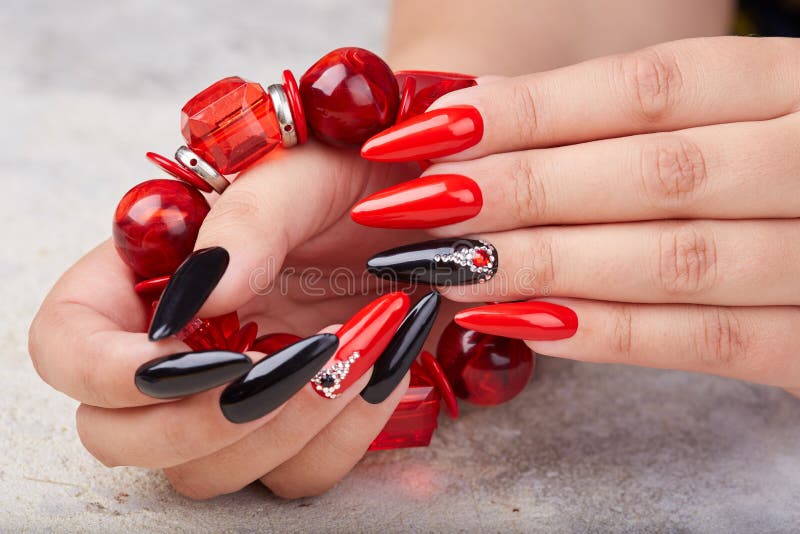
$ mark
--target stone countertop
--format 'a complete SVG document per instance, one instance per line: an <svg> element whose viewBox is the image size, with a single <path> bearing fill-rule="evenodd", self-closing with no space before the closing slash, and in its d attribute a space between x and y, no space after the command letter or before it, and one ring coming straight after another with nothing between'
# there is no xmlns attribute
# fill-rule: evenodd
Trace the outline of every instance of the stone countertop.
<svg viewBox="0 0 800 534"><path fill-rule="evenodd" d="M43 296L62 271L107 234L115 202L135 182L159 175L142 156L147 149L166 150L178 144L177 109L200 86L234 72L255 80L277 80L286 66L298 73L329 49L352 44L380 51L386 22L387 2L306 0L297 2L43 1L5 3L0 14L0 93L5 113L0 135L0 166L4 188L0 309L0 531L301 531L676 531L733 532L798 531L800 519L800 402L780 391L719 378L674 372L585 364L541 358L537 376L525 392L509 404L491 409L467 408L456 423L443 417L430 448L370 454L337 488L322 497L290 502L275 499L261 486L199 504L173 493L160 473L131 468L105 469L82 449L74 429L74 403L39 381L26 354L26 329Z"/></svg>

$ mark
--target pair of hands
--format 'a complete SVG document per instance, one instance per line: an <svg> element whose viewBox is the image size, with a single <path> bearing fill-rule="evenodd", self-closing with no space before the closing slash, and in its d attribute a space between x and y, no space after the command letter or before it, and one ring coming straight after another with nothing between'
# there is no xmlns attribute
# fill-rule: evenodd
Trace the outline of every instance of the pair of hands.
<svg viewBox="0 0 800 534"><path fill-rule="evenodd" d="M514 78L479 80L479 86L444 96L431 109L473 106L483 119L484 133L470 148L438 158L423 175L457 174L471 178L481 189L484 205L476 217L426 232L361 228L348 219L351 206L364 196L415 177L413 165L370 163L353 154L312 144L275 155L241 175L214 204L200 232L196 247L223 246L230 252L231 266L199 314L207 317L238 309L243 321L256 320L263 331L289 331L303 336L344 320L372 298L363 292L356 296L335 296L343 266L359 274L370 252L435 236L477 235L496 246L500 260L498 275L484 285L442 291L454 303L440 314L445 323L464 302L509 301L544 296L575 311L580 326L570 339L527 342L539 353L576 359L708 372L800 391L800 367L794 355L800 336L800 286L796 277L800 242L800 152L797 141L800 130L800 41L788 39L712 38L669 43L627 55L603 58L550 72ZM83 258L64 275L46 299L30 330L30 352L38 372L49 384L81 402L77 415L78 432L87 449L105 464L162 468L177 491L199 499L230 492L259 479L281 497L320 494L340 480L359 460L404 393L405 382L383 404L369 405L358 398L359 383L335 400L322 399L307 386L281 408L259 420L237 426L225 420L218 408L219 389L174 401L158 401L139 393L132 380L137 367L153 358L187 350L174 338L151 344L146 337L146 312L133 290L134 279L107 241ZM286 277L279 290L263 291L281 268L300 272L311 265L326 273L314 285L329 291L311 291L295 277ZM507 283L522 269L533 269L535 276L524 286Z"/></svg>

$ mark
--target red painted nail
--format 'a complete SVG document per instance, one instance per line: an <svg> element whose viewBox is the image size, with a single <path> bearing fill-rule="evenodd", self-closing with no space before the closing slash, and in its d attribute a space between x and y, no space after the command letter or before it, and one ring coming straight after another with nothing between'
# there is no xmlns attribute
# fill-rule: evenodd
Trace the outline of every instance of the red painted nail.
<svg viewBox="0 0 800 534"><path fill-rule="evenodd" d="M578 326L578 318L574 311L564 306L547 302L534 301L528 302L504 303L473 308L461 311L455 317L455 322L467 329L500 336L528 340L536 340L540 341L564 339L574 335Z"/></svg>
<svg viewBox="0 0 800 534"><path fill-rule="evenodd" d="M384 350L400 325L409 309L410 299L404 292L393 292L373 301L354 315L349 321L342 326L336 334L339 339L339 347L330 365L318 372L312 379L314 390L323 397L335 398L361 377L373 364Z"/></svg>
<svg viewBox="0 0 800 534"><path fill-rule="evenodd" d="M354 206L351 211L351 217L355 222L367 226L386 228L430 228L451 224L472 218L480 212L482 205L482 196L479 186L472 180L464 176L451 174L424 176L371 195Z"/></svg>
<svg viewBox="0 0 800 534"><path fill-rule="evenodd" d="M442 157L460 152L478 143L483 136L483 120L477 109L471 106L456 106L438 109L421 114L394 126L369 139L363 146L361 152L362 157L369 160L398 162L405 161L415 161Z"/></svg>

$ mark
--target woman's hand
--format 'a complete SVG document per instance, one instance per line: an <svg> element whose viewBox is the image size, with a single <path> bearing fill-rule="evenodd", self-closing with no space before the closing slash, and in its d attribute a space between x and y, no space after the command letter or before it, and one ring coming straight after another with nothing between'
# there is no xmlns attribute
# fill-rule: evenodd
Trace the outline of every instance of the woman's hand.
<svg viewBox="0 0 800 534"><path fill-rule="evenodd" d="M308 384L281 407L253 421L234 425L220 411L221 387L176 400L157 400L140 392L133 380L139 366L156 358L189 350L173 336L156 342L148 341L146 308L133 290L134 277L107 241L81 259L58 282L42 306L30 330L30 352L39 375L50 385L81 402L76 415L79 434L87 450L107 466L128 465L162 468L177 491L194 498L206 498L237 490L259 478L279 496L296 497L319 493L331 487L355 465L390 416L406 389L407 377L385 401L373 405L357 395L371 378L369 369L335 399L324 398ZM230 253L230 265L199 316L210 317L238 309L242 322L256 320L262 332L282 331L307 336L330 324L343 322L376 295L362 283L363 263L369 252L401 238L395 233L359 228L346 215L355 200L366 191L375 166L350 153L309 143L290 154L277 154L243 174L214 204L197 239L197 249L220 245ZM389 322L381 332L368 332L369 324L354 325L348 337L340 333L340 347L382 349L398 326ZM408 169L398 165L389 175L374 182L383 186L408 176ZM377 356L362 349L362 361ZM304 277L306 266L320 269ZM249 353L254 362L264 355ZM396 322L397 306L391 315Z"/></svg>
<svg viewBox="0 0 800 534"><path fill-rule="evenodd" d="M525 339L539 353L588 361L613 362L706 372L782 387L800 393L800 308L800 112L800 40L722 37L672 42L625 55L606 57L549 72L495 80L441 97L428 111L368 140L361 154L375 161L435 160L422 179L371 196L353 209L353 218L370 226L429 228L437 238L476 234L496 247L500 258L498 275L484 285L448 288L443 295L459 302L512 301L546 296L572 311L534 301L466 310L455 317L466 328ZM474 199L482 196L482 206L477 216Z"/></svg>

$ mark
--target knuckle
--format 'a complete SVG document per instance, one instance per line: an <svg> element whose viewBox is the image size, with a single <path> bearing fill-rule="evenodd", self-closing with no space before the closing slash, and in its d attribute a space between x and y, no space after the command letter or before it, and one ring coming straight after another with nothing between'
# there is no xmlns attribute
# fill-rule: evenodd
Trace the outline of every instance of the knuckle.
<svg viewBox="0 0 800 534"><path fill-rule="evenodd" d="M703 307L700 312L699 331L695 337L694 349L698 360L705 368L717 369L730 367L734 362L747 352L747 342L744 329L736 314L731 309L720 307Z"/></svg>
<svg viewBox="0 0 800 534"><path fill-rule="evenodd" d="M548 231L537 231L528 242L519 247L521 251L521 268L532 271L533 275L533 283L532 294L550 295L553 289L557 270L556 266L555 237L553 233Z"/></svg>
<svg viewBox="0 0 800 534"><path fill-rule="evenodd" d="M84 448L105 467L115 467L121 464L112 460L105 450L96 440L92 431L91 416L91 412L92 408L84 404L80 404L76 412L76 430L80 441Z"/></svg>
<svg viewBox="0 0 800 534"><path fill-rule="evenodd" d="M536 137L538 130L538 106L537 102L538 98L534 91L533 85L530 81L522 80L511 84L509 97L507 103L511 110L510 116L513 117L516 127L513 131L513 135L518 136L518 140L530 140Z"/></svg>
<svg viewBox="0 0 800 534"><path fill-rule="evenodd" d="M619 62L619 69L622 83L630 101L633 113L646 124L650 124L660 122L668 118L674 107L675 101L682 84L682 77L679 64L674 54L664 47L647 49L622 56Z"/></svg>
<svg viewBox="0 0 800 534"><path fill-rule="evenodd" d="M165 469L164 473L172 487L180 494L192 500L206 500L221 495L221 493L215 491L211 488L204 485L201 485L190 482L191 476L187 476L179 465L178 467Z"/></svg>
<svg viewBox="0 0 800 534"><path fill-rule="evenodd" d="M219 199L211 209L204 220L202 228L203 233L224 233L232 229L239 228L243 225L258 225L261 216L261 212L258 198L256 194L245 189L235 189L232 185Z"/></svg>
<svg viewBox="0 0 800 534"><path fill-rule="evenodd" d="M612 327L611 338L612 345L611 347L612 353L617 354L620 359L624 362L633 360L632 346L633 334L633 316L631 306L626 304L618 304L613 307L611 322Z"/></svg>
<svg viewBox="0 0 800 534"><path fill-rule="evenodd" d="M542 220L547 204L541 175L535 170L533 164L527 156L518 154L510 165L509 173L511 178L509 182L511 189L508 201L512 214L518 222L530 223Z"/></svg>
<svg viewBox="0 0 800 534"><path fill-rule="evenodd" d="M666 229L662 232L659 241L657 276L658 284L663 291L671 295L689 297L708 291L716 285L717 276L717 257L714 233L700 230L696 225L686 224Z"/></svg>
<svg viewBox="0 0 800 534"><path fill-rule="evenodd" d="M701 194L707 181L707 170L704 156L697 144L683 136L674 134L655 137L654 141L645 143L641 150L641 170L640 183L645 198L653 207L671 209L678 208L688 203Z"/></svg>

